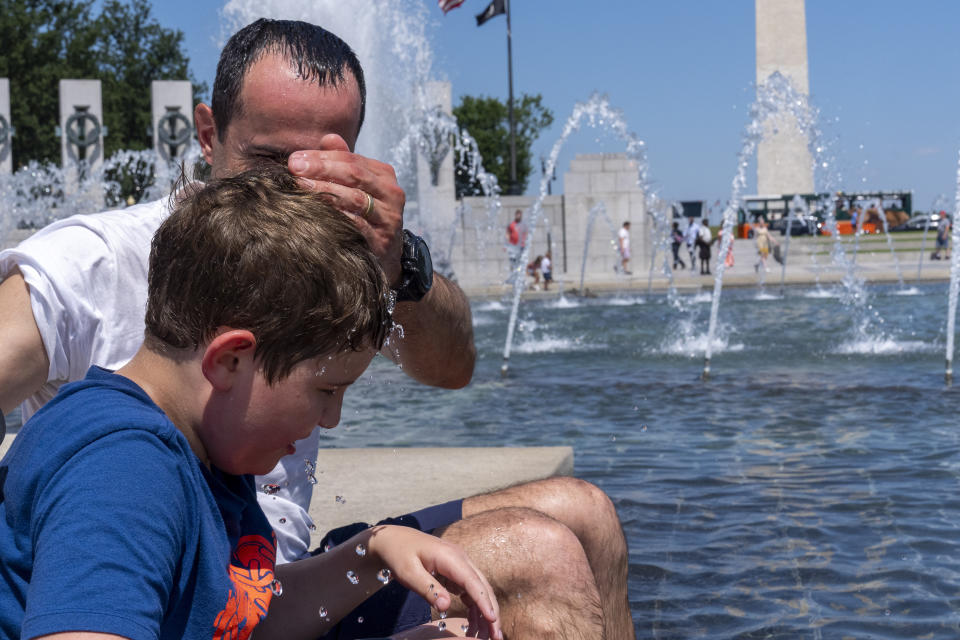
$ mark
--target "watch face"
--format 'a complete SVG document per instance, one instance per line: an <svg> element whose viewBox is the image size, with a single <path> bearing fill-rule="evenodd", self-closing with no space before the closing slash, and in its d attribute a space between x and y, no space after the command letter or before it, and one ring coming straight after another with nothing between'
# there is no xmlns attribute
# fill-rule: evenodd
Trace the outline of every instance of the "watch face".
<svg viewBox="0 0 960 640"><path fill-rule="evenodd" d="M397 291L397 299L403 301L409 300L418 301L431 289L433 282L433 266L428 246L421 238L404 229L404 244L401 262L403 270L402 284Z"/></svg>

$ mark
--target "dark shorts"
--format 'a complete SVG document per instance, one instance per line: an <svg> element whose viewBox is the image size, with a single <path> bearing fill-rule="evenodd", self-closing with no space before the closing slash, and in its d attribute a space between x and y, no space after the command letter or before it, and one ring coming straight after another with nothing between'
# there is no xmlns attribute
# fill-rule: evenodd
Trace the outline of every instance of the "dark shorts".
<svg viewBox="0 0 960 640"><path fill-rule="evenodd" d="M426 600L393 581L351 612L320 640L347 640L388 636L431 621L431 607ZM462 519L462 500L455 500L394 518L388 518L377 523L411 527L428 533ZM325 535L318 549L314 550L315 555L341 543L370 526L366 523L355 523L332 530Z"/></svg>
<svg viewBox="0 0 960 640"><path fill-rule="evenodd" d="M543 272L543 277L546 282L548 282L552 281L552 272L547 271L549 272Z"/></svg>

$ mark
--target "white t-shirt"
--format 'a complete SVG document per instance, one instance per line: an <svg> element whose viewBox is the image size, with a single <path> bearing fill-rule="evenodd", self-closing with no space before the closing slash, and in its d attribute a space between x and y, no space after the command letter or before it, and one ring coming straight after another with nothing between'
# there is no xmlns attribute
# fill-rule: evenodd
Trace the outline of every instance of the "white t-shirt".
<svg viewBox="0 0 960 640"><path fill-rule="evenodd" d="M630 248L630 240L629 231L625 228L621 227L618 233L618 237L620 238L622 250L625 252L629 252Z"/></svg>
<svg viewBox="0 0 960 640"><path fill-rule="evenodd" d="M702 242L706 244L710 244L712 240L712 234L708 226L702 226L699 233L701 238Z"/></svg>
<svg viewBox="0 0 960 640"><path fill-rule="evenodd" d="M543 255L541 262L541 272L545 274L551 273L552 269L551 261L549 257Z"/></svg>
<svg viewBox="0 0 960 640"><path fill-rule="evenodd" d="M123 209L70 217L45 227L13 249L0 252L0 279L18 266L29 288L32 309L50 363L46 385L21 405L24 421L55 394L60 385L83 378L88 368L95 364L115 371L130 360L143 342L149 253L153 234L168 214L167 198ZM316 460L319 444L319 429L308 438L296 443L297 453L284 458L269 475L257 477L258 486L278 485L274 494L258 493L259 502L277 534L279 561L290 561L308 554L311 521L307 512L313 488L308 481L305 460Z"/></svg>

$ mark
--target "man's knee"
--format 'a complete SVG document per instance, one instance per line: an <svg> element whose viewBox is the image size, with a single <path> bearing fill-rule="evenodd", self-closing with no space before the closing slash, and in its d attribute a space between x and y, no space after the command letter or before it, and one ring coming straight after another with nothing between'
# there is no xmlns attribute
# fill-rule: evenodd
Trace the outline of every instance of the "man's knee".
<svg viewBox="0 0 960 640"><path fill-rule="evenodd" d="M576 535L562 523L536 510L514 507L508 507L481 513L464 519L439 532L441 538L461 545L497 588L505 593L521 589L542 589L547 584L593 582L584 551Z"/></svg>
<svg viewBox="0 0 960 640"><path fill-rule="evenodd" d="M577 536L564 524L537 510L519 507L507 507L475 514L438 532L442 538L461 545L491 583L500 603L509 637L525 638L548 637L563 637L559 630L570 629L572 638L601 637L596 633L602 626L602 610L597 585L584 550ZM593 631L586 634L580 632L585 629Z"/></svg>
<svg viewBox="0 0 960 640"><path fill-rule="evenodd" d="M612 501L603 490L591 483L574 477L558 476L523 484L487 494L466 499L463 503L464 516L468 516L491 510L513 507L533 509L558 520L574 530L575 534L582 535L587 528L603 530L620 527L619 519Z"/></svg>

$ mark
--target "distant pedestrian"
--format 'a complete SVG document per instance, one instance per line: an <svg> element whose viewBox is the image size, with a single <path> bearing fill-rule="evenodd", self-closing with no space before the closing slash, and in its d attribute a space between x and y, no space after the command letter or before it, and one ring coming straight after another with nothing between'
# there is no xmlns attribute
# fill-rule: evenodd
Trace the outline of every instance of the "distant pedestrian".
<svg viewBox="0 0 960 640"><path fill-rule="evenodd" d="M936 248L931 257L932 260L941 260L941 250L945 253L946 260L950 258L950 232L951 226L949 217L941 210L941 217L938 224L936 240Z"/></svg>
<svg viewBox="0 0 960 640"><path fill-rule="evenodd" d="M762 265L766 273L770 271L766 261L770 255L771 247L778 244L776 240L771 236L765 221L759 219L755 231L755 241L758 254L758 259L754 266L757 273Z"/></svg>
<svg viewBox="0 0 960 640"><path fill-rule="evenodd" d="M522 222L523 211L518 208L515 212L515 219L506 227L506 234L507 250L510 263L511 277L514 275L518 267L522 253L526 243L528 232L526 224Z"/></svg>
<svg viewBox="0 0 960 640"><path fill-rule="evenodd" d="M684 233L684 238L687 246L690 262L691 271L696 270L696 253L697 241L700 231L700 224L692 216L688 220L688 226Z"/></svg>
<svg viewBox="0 0 960 640"><path fill-rule="evenodd" d="M541 263L541 271L544 283L544 291L549 290L549 286L552 281L552 267L551 252L547 251L543 257Z"/></svg>
<svg viewBox="0 0 960 640"><path fill-rule="evenodd" d="M539 290L540 275L542 267L543 256L538 255L534 260L527 264L526 269L526 274L534 279L534 281L532 286L533 290Z"/></svg>
<svg viewBox="0 0 960 640"><path fill-rule="evenodd" d="M679 256L679 251L680 247L684 242L684 234L679 229L679 222L673 222L671 232L671 246L673 257L673 269L676 270L679 263L680 268L686 268L685 264Z"/></svg>
<svg viewBox="0 0 960 640"><path fill-rule="evenodd" d="M696 241L700 262L700 275L710 275L711 246L714 241L709 225L708 221L705 217L700 226L699 232Z"/></svg>
<svg viewBox="0 0 960 640"><path fill-rule="evenodd" d="M735 234L731 232L727 251L723 262L726 269L734 266L734 260L733 249ZM722 251L724 234L723 231L723 226L718 230L717 239L719 250ZM719 262L719 256L718 258L718 264Z"/></svg>
<svg viewBox="0 0 960 640"><path fill-rule="evenodd" d="M630 248L630 221L625 221L618 233L618 246L621 258L621 271L627 275L632 275L632 273L628 268L631 255Z"/></svg>

